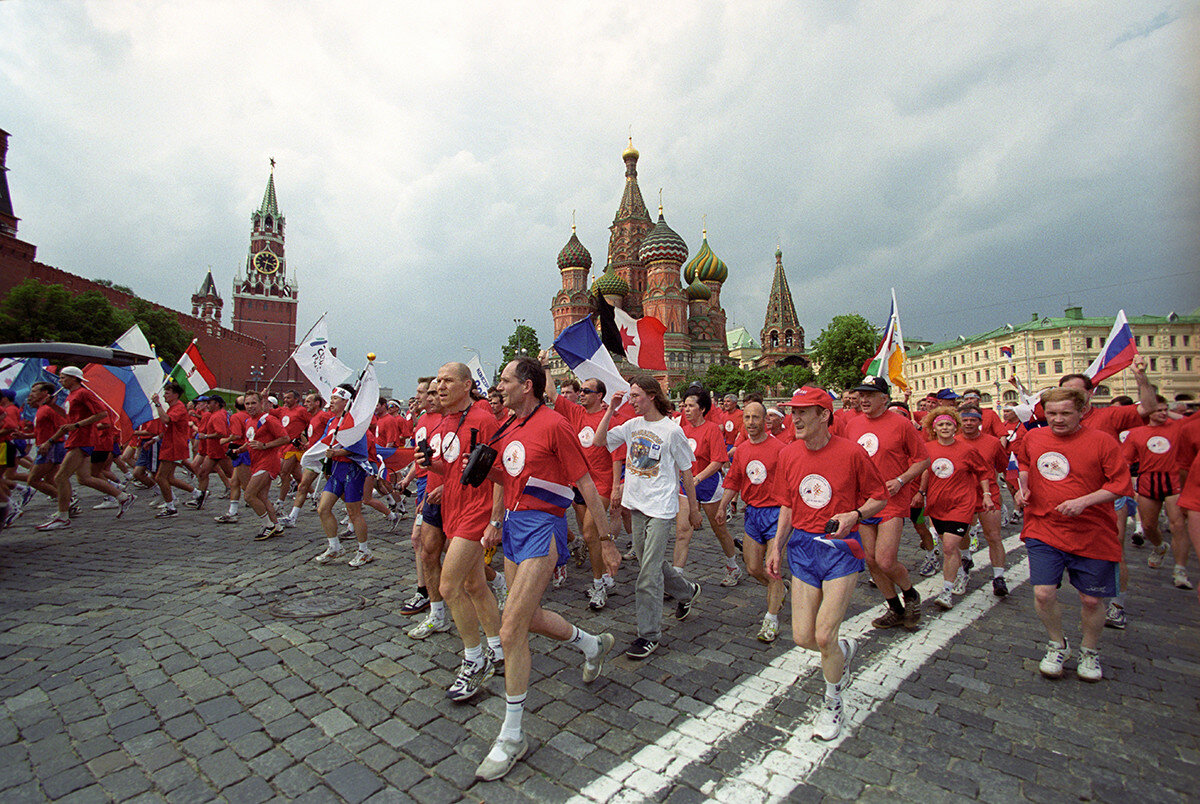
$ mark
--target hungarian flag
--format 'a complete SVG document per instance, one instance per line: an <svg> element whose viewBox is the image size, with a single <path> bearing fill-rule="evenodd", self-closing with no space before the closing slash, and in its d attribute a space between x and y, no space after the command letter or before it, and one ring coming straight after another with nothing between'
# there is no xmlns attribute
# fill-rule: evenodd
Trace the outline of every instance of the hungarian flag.
<svg viewBox="0 0 1200 804"><path fill-rule="evenodd" d="M170 373L168 379L177 383L183 388L183 397L188 400L207 393L216 383L215 377L203 360L194 339L180 358L178 363Z"/></svg>
<svg viewBox="0 0 1200 804"><path fill-rule="evenodd" d="M903 391L909 389L904 374L905 349L899 321L895 292L893 287L890 314L886 328L875 355L863 365L863 377L882 377L888 379L890 383Z"/></svg>
<svg viewBox="0 0 1200 804"><path fill-rule="evenodd" d="M634 319L621 309L613 307L601 296L598 301L603 345L612 353L622 355L633 365L644 369L666 371L664 338L666 327L662 322L651 316Z"/></svg>
<svg viewBox="0 0 1200 804"><path fill-rule="evenodd" d="M1089 377L1094 385L1130 366L1137 354L1133 336L1123 308L1118 313L1104 346L1100 353L1083 374Z"/></svg>

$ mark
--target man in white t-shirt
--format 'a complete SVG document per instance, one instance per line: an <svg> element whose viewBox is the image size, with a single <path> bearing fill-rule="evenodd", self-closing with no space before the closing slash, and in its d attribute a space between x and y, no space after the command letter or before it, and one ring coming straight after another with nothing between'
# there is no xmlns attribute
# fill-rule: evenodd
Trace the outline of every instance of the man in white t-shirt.
<svg viewBox="0 0 1200 804"><path fill-rule="evenodd" d="M614 450L624 444L627 449L625 476L621 504L632 512L634 549L640 564L635 596L637 615L638 637L624 654L630 659L644 659L657 649L661 636L662 603L664 590L677 600L676 619L685 620L701 590L700 585L689 581L666 559L666 549L673 534L681 481L688 502L692 527L700 527L701 513L690 468L695 457L680 426L667 416L671 406L656 379L648 376L632 378L629 399L636 417L609 430L613 411L620 405L624 393L615 393L597 428L595 438Z"/></svg>

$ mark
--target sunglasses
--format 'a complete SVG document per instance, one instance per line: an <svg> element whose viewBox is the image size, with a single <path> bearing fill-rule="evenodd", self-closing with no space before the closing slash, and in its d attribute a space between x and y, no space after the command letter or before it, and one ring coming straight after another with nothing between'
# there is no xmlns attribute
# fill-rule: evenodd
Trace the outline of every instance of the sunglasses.
<svg viewBox="0 0 1200 804"><path fill-rule="evenodd" d="M578 393L583 394L599 394L600 392L596 390L584 388Z"/></svg>

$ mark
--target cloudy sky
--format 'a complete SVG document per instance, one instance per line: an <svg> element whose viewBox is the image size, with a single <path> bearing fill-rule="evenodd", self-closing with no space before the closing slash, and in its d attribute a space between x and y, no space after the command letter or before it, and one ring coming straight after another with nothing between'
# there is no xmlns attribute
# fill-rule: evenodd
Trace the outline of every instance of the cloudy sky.
<svg viewBox="0 0 1200 804"><path fill-rule="evenodd" d="M778 245L809 340L839 312L860 312L880 325L895 286L907 336L941 340L1081 304L1090 314L1184 312L1200 306L1200 59L1197 2L689 2L628 3L74 2L0 1L0 127L12 133L7 174L23 238L37 245L39 260L87 277L114 279L153 301L184 309L210 266L231 312L231 283L246 257L250 227L274 156L279 204L287 220L288 270L299 279L302 326L329 310L332 339L351 364L371 349L388 361L380 379L399 386L474 346L491 362L520 317L551 340L550 298L561 283L554 263L576 215L579 236L601 269L623 184L622 152L632 131L643 194L653 209L661 187L666 219L696 252L705 220L711 247L731 268L722 298L731 321L759 334Z"/></svg>

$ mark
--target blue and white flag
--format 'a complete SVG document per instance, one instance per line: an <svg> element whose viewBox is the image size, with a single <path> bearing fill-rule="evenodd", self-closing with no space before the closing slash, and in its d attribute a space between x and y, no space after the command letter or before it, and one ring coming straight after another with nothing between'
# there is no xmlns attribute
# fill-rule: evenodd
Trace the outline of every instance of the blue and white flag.
<svg viewBox="0 0 1200 804"><path fill-rule="evenodd" d="M554 349L581 382L590 379L599 379L606 386L605 404L609 402L616 391L628 393L630 386L617 369L611 355L604 347L590 315L582 320L564 329L554 342Z"/></svg>
<svg viewBox="0 0 1200 804"><path fill-rule="evenodd" d="M306 335L303 343L298 344L292 356L304 375L322 394L325 399L329 399L333 388L351 374L351 369L333 354L330 344L324 314Z"/></svg>
<svg viewBox="0 0 1200 804"><path fill-rule="evenodd" d="M139 426L156 417L156 412L152 410L151 397L162 390L167 373L163 369L161 361L155 355L155 359L125 368L121 367L105 366L106 370L118 377L126 386L123 410L133 426ZM145 335L136 323L114 342L113 346L136 354L151 355L155 354Z"/></svg>
<svg viewBox="0 0 1200 804"><path fill-rule="evenodd" d="M375 470L368 460L367 431L371 424L375 408L379 400L380 388L373 361L368 363L360 378L355 394L346 411L349 415L353 423L351 427L337 431L336 436L332 439L338 447L349 451L358 465L368 472L374 474ZM300 459L300 463L303 468L319 472L329 446L319 440L309 448ZM326 427L326 433L337 420L331 418Z"/></svg>
<svg viewBox="0 0 1200 804"><path fill-rule="evenodd" d="M478 355L474 355L466 364L470 372L477 391L482 396L486 396L490 386L486 375L483 369Z"/></svg>

